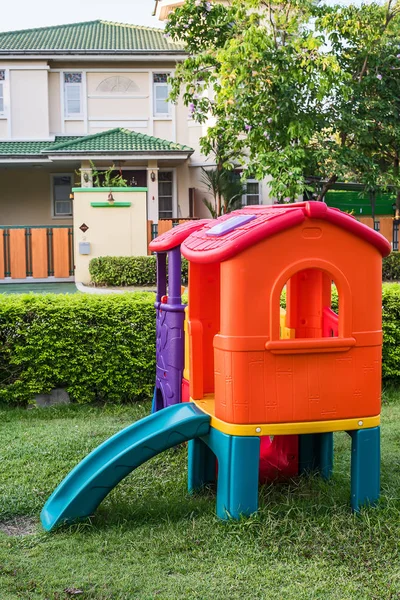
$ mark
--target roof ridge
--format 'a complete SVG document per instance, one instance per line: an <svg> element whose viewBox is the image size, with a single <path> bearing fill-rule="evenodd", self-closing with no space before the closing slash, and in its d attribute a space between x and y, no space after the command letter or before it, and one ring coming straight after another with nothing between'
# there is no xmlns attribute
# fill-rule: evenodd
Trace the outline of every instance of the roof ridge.
<svg viewBox="0 0 400 600"><path fill-rule="evenodd" d="M162 142L165 142L166 140L162 138L140 132L131 132L130 130L126 130L129 131L127 132L134 133L139 136L146 137L150 137L155 140ZM185 144L183 144L183 145L178 142L175 142L171 141L170 144L174 144L181 147L190 147Z"/></svg>
<svg viewBox="0 0 400 600"><path fill-rule="evenodd" d="M52 150L67 147L71 144L79 143L79 142L84 140L86 141L94 138L98 138L113 133L123 130L117 127L112 129L92 134L81 136L73 140L65 142L58 143L48 148ZM41 152L45 153L49 149L45 148Z"/></svg>
<svg viewBox="0 0 400 600"><path fill-rule="evenodd" d="M122 152L130 148L134 149L138 146L154 145L159 150L163 149L170 151L193 152L193 149L186 145L160 138L152 136L151 135L120 127L111 129L91 134L62 142L58 141L49 145L44 147L41 151L42 154L50 154L53 152L67 152L74 148L84 145L87 150L88 142L94 140L95 148L95 152L98 145L99 139L103 138L103 142L99 143L107 146L107 138L111 139L109 147L116 151L115 145L117 146L121 145Z"/></svg>
<svg viewBox="0 0 400 600"><path fill-rule="evenodd" d="M45 148L49 148L49 146L60 145L60 140L56 138L64 137L65 139L64 143L67 141L75 141L77 136L70 135L72 136L55 136L55 141L30 140L20 141L8 140L0 142L0 156L7 156L10 158L23 155L40 155L44 147Z"/></svg>
<svg viewBox="0 0 400 600"><path fill-rule="evenodd" d="M121 23L99 19L88 21L81 21L73 23L7 31L0 31L0 51L2 55L19 53L38 54L45 52L59 52L66 51L70 54L90 53L99 54L116 52L120 53L135 54L139 52L179 53L184 51L184 46L179 42L169 39L165 39L164 29L129 23Z"/></svg>
<svg viewBox="0 0 400 600"><path fill-rule="evenodd" d="M69 23L56 25L43 26L32 28L20 29L16 30L0 31L0 36L6 34L10 34L28 32L42 31L45 30L62 28L67 27L87 25L91 24L100 23L104 22L100 19L93 20L80 22Z"/></svg>
<svg viewBox="0 0 400 600"><path fill-rule="evenodd" d="M95 19L93 20L76 22L70 23L66 23L54 25L42 26L38 27L4 31L0 31L0 35L9 34L28 32L33 32L54 29L58 29L62 28L71 27L94 24L99 24L131 28L136 29L146 30L158 32L163 32L165 29L158 27L153 27L142 25L137 25L132 23L128 23L109 21L105 19Z"/></svg>
<svg viewBox="0 0 400 600"><path fill-rule="evenodd" d="M117 22L100 19L99 21L100 23L115 26L119 26L131 28L136 29L142 29L152 31L160 32L164 32L164 28L157 27L153 27L142 25L137 25L129 23Z"/></svg>

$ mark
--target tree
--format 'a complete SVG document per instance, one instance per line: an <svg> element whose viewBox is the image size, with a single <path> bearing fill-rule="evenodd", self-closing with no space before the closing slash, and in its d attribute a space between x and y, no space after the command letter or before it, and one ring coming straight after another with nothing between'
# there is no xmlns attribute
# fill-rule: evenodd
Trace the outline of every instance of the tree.
<svg viewBox="0 0 400 600"><path fill-rule="evenodd" d="M340 77L330 92L326 106L327 116L327 127L318 133L314 162L314 173L320 175L326 182L325 187L339 178L362 182L373 200L378 186L400 190L399 161L400 122L398 118L400 107L400 81L397 74L400 66L399 6L390 0L382 6L376 3L369 5L328 8L317 24L325 33L331 47L330 51L340 67ZM400 204L400 195L398 191L397 200Z"/></svg>
<svg viewBox="0 0 400 600"><path fill-rule="evenodd" d="M175 38L185 41L190 56L176 70L172 83L172 98L176 100L180 92L194 117L200 122L204 122L211 116L214 123L201 141L202 151L208 155L217 144L230 150L236 159L241 161L246 171L260 179L268 175L272 178L272 193L280 200L288 196L293 199L306 187L304 176L307 148L318 127L322 112L322 103L335 75L336 64L330 55L322 52L323 39L316 33L311 21L318 3L313 0L294 0L290 2L257 2L253 0L235 0L228 6L196 0L187 0L183 7L172 13L166 31Z"/></svg>
<svg viewBox="0 0 400 600"><path fill-rule="evenodd" d="M398 140L400 136L400 123L396 116L400 97L396 77L400 62L397 56L400 46L398 4L393 0L389 0L382 6L375 2L369 5L328 7L315 0L290 0L282 3L269 0L233 0L228 6L199 0L189 0L171 15L166 32L186 43L189 56L177 69L172 82L172 98L176 100L181 92L195 119L204 123L211 115L213 123L201 143L203 152L209 154L217 144L224 150L219 161L220 167L232 168L232 161L224 161L227 152L258 178L271 177L271 193L280 201L286 198L294 199L306 190L316 192L320 201L337 180L360 180L371 191L379 184L393 185L400 190Z"/></svg>
<svg viewBox="0 0 400 600"><path fill-rule="evenodd" d="M226 169L206 169L202 168L202 181L207 191L213 198L212 203L204 197L203 201L213 218L216 218L238 208L241 204L242 197L246 192L246 188L236 176L230 171Z"/></svg>

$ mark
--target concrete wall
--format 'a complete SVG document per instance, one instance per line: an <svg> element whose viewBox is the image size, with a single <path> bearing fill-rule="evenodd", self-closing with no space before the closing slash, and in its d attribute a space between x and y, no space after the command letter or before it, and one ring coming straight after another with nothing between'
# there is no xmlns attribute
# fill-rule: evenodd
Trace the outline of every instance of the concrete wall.
<svg viewBox="0 0 400 600"><path fill-rule="evenodd" d="M50 131L54 134L62 132L61 100L60 74L56 72L50 72L49 75L49 117Z"/></svg>
<svg viewBox="0 0 400 600"><path fill-rule="evenodd" d="M49 115L48 74L47 70L42 69L40 70L10 70L10 88L11 98L10 102L11 120L11 128L12 138L23 139L34 139L49 138Z"/></svg>
<svg viewBox="0 0 400 600"><path fill-rule="evenodd" d="M6 139L8 136L8 120L4 118L5 119L1 118L0 121L0 139Z"/></svg>
<svg viewBox="0 0 400 600"><path fill-rule="evenodd" d="M77 135L82 136L86 135L85 123L83 121L67 120L69 121L65 121L65 125L64 134L67 135Z"/></svg>
<svg viewBox="0 0 400 600"><path fill-rule="evenodd" d="M188 110L182 105L171 108L170 118L158 118L153 116L153 72L168 72L174 68L174 64L147 64L131 62L128 67L115 63L115 71L109 71L109 65L99 63L94 71L93 65L77 64L72 65L54 64L55 70L48 73L49 82L48 87L50 131L52 135L62 134L69 135L82 135L98 133L118 126L173 141L177 141L177 120L186 124ZM82 116L76 120L65 119L63 112L63 71L81 69L84 74L82 83L83 105ZM181 143L187 143L186 139Z"/></svg>
<svg viewBox="0 0 400 600"><path fill-rule="evenodd" d="M53 218L52 213L52 202L51 173L43 169L9 169L1 167L0 172L0 225L67 225L72 224L72 218Z"/></svg>
<svg viewBox="0 0 400 600"><path fill-rule="evenodd" d="M131 207L120 207L116 206L100 208L91 207L92 202L107 202L108 188L77 188L74 192L74 237L75 259L75 281L86 283L90 282L89 265L91 258L102 256L138 256L147 254L147 221L146 192L139 191L134 188L126 188L122 191L117 188L113 188L114 204L120 202L131 202ZM87 255L80 254L80 242L89 242L91 252ZM79 228L84 223L89 227L86 233L82 232Z"/></svg>
<svg viewBox="0 0 400 600"><path fill-rule="evenodd" d="M177 201L178 205L177 216L180 217L185 218L189 217L189 198L190 178L190 173L187 162L182 165L176 168Z"/></svg>
<svg viewBox="0 0 400 600"><path fill-rule="evenodd" d="M6 113L0 120L0 140L15 139L49 139L48 77L48 66L46 61L29 61L17 60L13 61L1 60L0 68L6 70L6 76L4 90L4 98Z"/></svg>

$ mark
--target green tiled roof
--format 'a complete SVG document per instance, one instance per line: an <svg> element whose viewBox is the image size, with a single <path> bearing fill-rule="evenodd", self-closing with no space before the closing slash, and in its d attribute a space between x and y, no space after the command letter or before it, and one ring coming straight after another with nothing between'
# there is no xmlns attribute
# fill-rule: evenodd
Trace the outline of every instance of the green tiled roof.
<svg viewBox="0 0 400 600"><path fill-rule="evenodd" d="M117 128L107 131L52 145L45 148L44 151L48 154L73 154L122 153L141 152L145 153L162 152L167 152L192 153L194 149L183 145L140 133L121 128Z"/></svg>
<svg viewBox="0 0 400 600"><path fill-rule="evenodd" d="M116 23L100 20L63 25L7 32L0 32L0 54L28 53L33 54L43 53L96 54L120 53L127 54L141 52L182 52L183 46L172 41L164 36L164 31L160 29L127 24Z"/></svg>
<svg viewBox="0 0 400 600"><path fill-rule="evenodd" d="M60 136L55 138L55 142L43 141L25 141L21 142L13 141L0 142L0 156L6 157L25 156L40 156L44 149L48 149L53 145L58 145L62 142L77 140L77 136L60 137Z"/></svg>

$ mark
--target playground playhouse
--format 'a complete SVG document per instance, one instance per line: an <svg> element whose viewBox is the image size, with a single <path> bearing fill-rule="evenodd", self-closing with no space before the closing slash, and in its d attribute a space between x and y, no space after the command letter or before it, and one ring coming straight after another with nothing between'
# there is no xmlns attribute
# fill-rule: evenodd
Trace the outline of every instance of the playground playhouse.
<svg viewBox="0 0 400 600"><path fill-rule="evenodd" d="M379 499L380 463L381 348L381 261L390 251L390 245L383 236L336 209L328 208L324 203L310 202L280 206L250 206L214 220L196 221L184 224L155 239L150 246L157 256L156 339L156 380L152 414L108 439L69 474L49 499L41 515L45 529L91 515L105 496L122 478L153 455L188 440L188 483L190 492L217 479L217 515L223 519L249 515L258 509L258 481L289 477L317 468L325 479L332 474L333 431L347 431L352 439L351 472L351 504L354 511ZM188 306L181 302L181 254L189 261ZM332 309L332 282L337 287L338 313ZM286 311L281 305L286 290Z"/></svg>

